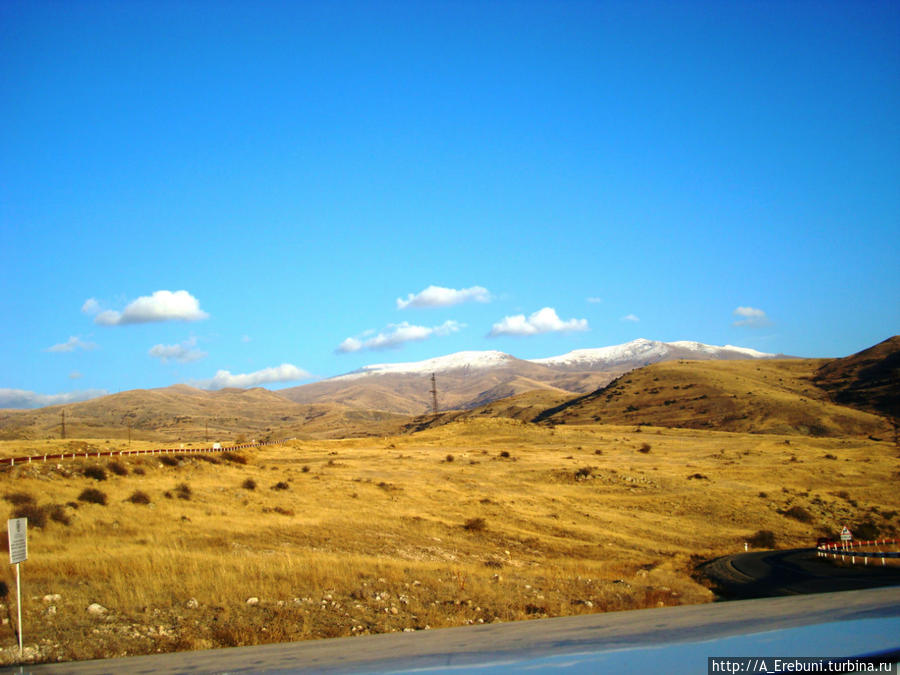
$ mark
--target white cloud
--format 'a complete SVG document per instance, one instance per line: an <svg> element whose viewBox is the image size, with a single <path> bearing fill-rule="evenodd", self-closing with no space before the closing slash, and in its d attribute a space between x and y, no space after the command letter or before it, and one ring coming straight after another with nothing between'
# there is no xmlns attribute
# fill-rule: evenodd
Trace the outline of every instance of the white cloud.
<svg viewBox="0 0 900 675"><path fill-rule="evenodd" d="M760 327L771 325L771 322L764 311L760 309L747 306L740 306L733 311L733 315L740 318L734 321L733 325L737 326Z"/></svg>
<svg viewBox="0 0 900 675"><path fill-rule="evenodd" d="M489 334L490 338L502 335L533 335L551 332L585 331L589 329L587 319L580 319L560 320L554 308L546 307L533 313L527 318L522 314L506 317L501 321L494 324Z"/></svg>
<svg viewBox="0 0 900 675"><path fill-rule="evenodd" d="M363 349L378 350L397 348L408 342L425 340L433 336L443 336L457 332L465 326L457 321L449 320L438 326L430 327L413 325L406 322L389 325L386 330L364 340L353 337L345 339L337 348L337 353L347 353L359 351ZM363 335L371 334L371 331L367 331Z"/></svg>
<svg viewBox="0 0 900 675"><path fill-rule="evenodd" d="M95 315L95 323L102 325L121 325L175 320L190 321L195 321L209 318L208 314L200 309L198 300L185 290L174 291L160 290L155 292L150 296L142 296L128 304L122 312L111 310L101 311ZM90 298L82 308L89 307L90 312L100 311L99 304L94 300Z"/></svg>
<svg viewBox="0 0 900 675"><path fill-rule="evenodd" d="M196 338L193 337L179 344L169 345L158 344L151 348L148 352L150 356L161 359L163 363L173 360L183 363L193 362L201 359L207 356L206 352L194 349L196 345Z"/></svg>
<svg viewBox="0 0 900 675"><path fill-rule="evenodd" d="M100 312L100 306L97 300L93 298L89 298L89 299L85 301L81 309L82 313L94 315Z"/></svg>
<svg viewBox="0 0 900 675"><path fill-rule="evenodd" d="M638 322L641 320L634 314L629 314L627 315L622 317L622 321L634 322Z"/></svg>
<svg viewBox="0 0 900 675"><path fill-rule="evenodd" d="M353 337L349 337L341 342L336 351L339 353L350 353L360 351L363 347L363 342Z"/></svg>
<svg viewBox="0 0 900 675"><path fill-rule="evenodd" d="M291 364L281 364L280 366L267 368L247 374L233 374L226 370L219 370L214 377L208 380L204 380L194 383L202 388L209 389L218 389L230 387L239 388L255 387L265 384L287 382L291 382L312 377L310 373Z"/></svg>
<svg viewBox="0 0 900 675"><path fill-rule="evenodd" d="M430 285L418 294L408 294L407 299L398 298L396 301L397 309L435 307L445 307L459 304L469 301L473 301L485 303L491 301L491 296L488 290L479 286L475 286L460 290Z"/></svg>
<svg viewBox="0 0 900 675"><path fill-rule="evenodd" d="M103 396L108 394L107 390L94 389L57 394L40 394L30 391L14 389L6 389L0 388L0 408L29 409L47 406L73 403L84 401Z"/></svg>
<svg viewBox="0 0 900 675"><path fill-rule="evenodd" d="M603 299L599 297L590 297L586 298L587 303L595 304L602 303Z"/></svg>
<svg viewBox="0 0 900 675"><path fill-rule="evenodd" d="M57 353L73 351L77 349L91 350L97 347L96 343L82 341L81 339L76 336L71 336L66 342L54 345L44 351Z"/></svg>
<svg viewBox="0 0 900 675"><path fill-rule="evenodd" d="M76 371L72 371L68 374L69 379L81 379L83 376L82 372Z"/></svg>

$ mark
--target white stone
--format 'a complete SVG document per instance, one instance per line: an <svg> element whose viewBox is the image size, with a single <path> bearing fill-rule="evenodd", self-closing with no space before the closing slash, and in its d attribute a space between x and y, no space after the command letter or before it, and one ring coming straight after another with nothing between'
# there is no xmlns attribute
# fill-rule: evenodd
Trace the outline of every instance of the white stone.
<svg viewBox="0 0 900 675"><path fill-rule="evenodd" d="M251 605L256 605L260 602L258 597L251 597L246 600L246 604Z"/></svg>
<svg viewBox="0 0 900 675"><path fill-rule="evenodd" d="M87 612L94 616L101 616L107 613L107 609L101 605L97 603L93 603L87 607Z"/></svg>
<svg viewBox="0 0 900 675"><path fill-rule="evenodd" d="M195 598L191 598L186 602L186 607L189 609L196 609L199 607L199 603Z"/></svg>

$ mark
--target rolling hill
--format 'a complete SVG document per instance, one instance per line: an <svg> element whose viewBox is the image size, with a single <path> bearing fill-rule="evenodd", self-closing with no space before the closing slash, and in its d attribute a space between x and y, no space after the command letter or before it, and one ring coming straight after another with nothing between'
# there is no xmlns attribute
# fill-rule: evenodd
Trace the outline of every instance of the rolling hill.
<svg viewBox="0 0 900 675"><path fill-rule="evenodd" d="M302 435L308 437L333 434L337 430L349 436L377 433L381 424L395 421L404 417L383 412L354 410L334 403L298 404L264 388L207 391L183 385L176 385L166 388L146 390L132 390L84 402L24 411L0 411L0 439L60 437L64 411L66 434L69 438L128 438L165 441L205 439L230 442L240 438L263 438L277 431L279 436Z"/></svg>
<svg viewBox="0 0 900 675"><path fill-rule="evenodd" d="M870 348L850 356L830 361L818 369L814 378L815 383L827 392L835 402L888 416L896 420L900 420L900 336L894 336Z"/></svg>
<svg viewBox="0 0 900 675"><path fill-rule="evenodd" d="M662 361L681 358L704 359L764 359L776 356L744 348L730 346L718 347L695 342L663 342L639 339L625 344L602 348L578 350L559 356L541 359L525 360L497 351L468 351L412 363L375 364L347 374L302 386L280 390L279 394L299 403L332 402L359 409L375 409L410 415L431 412L430 376L436 374L440 411L474 409L500 399L536 390L548 390L562 395L587 393L605 385L619 375L639 367Z"/></svg>
<svg viewBox="0 0 900 675"><path fill-rule="evenodd" d="M553 424L573 424L596 423L645 425L738 432L794 434L817 436L855 435L882 435L888 433L886 420L873 413L834 403L826 391L815 385L814 376L826 361L813 359L792 359L788 360L713 362L678 361L655 364L632 372L589 394L572 398L535 416L532 421Z"/></svg>

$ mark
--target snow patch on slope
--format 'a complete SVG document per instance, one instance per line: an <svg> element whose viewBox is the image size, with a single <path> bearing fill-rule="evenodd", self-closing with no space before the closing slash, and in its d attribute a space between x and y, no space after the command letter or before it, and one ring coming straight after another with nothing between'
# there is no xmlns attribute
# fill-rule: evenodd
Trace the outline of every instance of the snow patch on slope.
<svg viewBox="0 0 900 675"><path fill-rule="evenodd" d="M690 358L691 354L719 358L730 355L734 357L739 355L748 358L771 358L774 354L768 354L751 349L731 346L716 346L690 341L678 341L668 343L640 338L624 344L601 348L576 350L560 356L538 359L530 359L531 362L552 367L581 367L594 368L605 365L614 366L639 362L643 363L654 362L676 355L681 358Z"/></svg>
<svg viewBox="0 0 900 675"><path fill-rule="evenodd" d="M494 368L504 366L515 358L500 351L491 350L489 351L465 351L417 362L378 364L369 365L347 374L333 378L331 380L340 380L355 379L373 375L394 374L426 374L467 369L477 370Z"/></svg>

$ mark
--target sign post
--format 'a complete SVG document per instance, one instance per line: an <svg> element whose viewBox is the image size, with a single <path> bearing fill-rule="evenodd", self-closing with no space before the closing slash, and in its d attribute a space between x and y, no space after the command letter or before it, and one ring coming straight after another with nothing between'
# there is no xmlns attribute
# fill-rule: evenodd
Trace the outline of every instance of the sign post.
<svg viewBox="0 0 900 675"><path fill-rule="evenodd" d="M19 654L21 659L23 652L23 632L22 628L20 568L20 563L27 560L27 518L8 519L8 532L10 564L16 564L16 578L18 613L18 632Z"/></svg>
<svg viewBox="0 0 900 675"><path fill-rule="evenodd" d="M852 542L852 534L850 530L845 526L842 529L840 537L842 544L845 549L848 542Z"/></svg>

